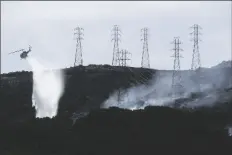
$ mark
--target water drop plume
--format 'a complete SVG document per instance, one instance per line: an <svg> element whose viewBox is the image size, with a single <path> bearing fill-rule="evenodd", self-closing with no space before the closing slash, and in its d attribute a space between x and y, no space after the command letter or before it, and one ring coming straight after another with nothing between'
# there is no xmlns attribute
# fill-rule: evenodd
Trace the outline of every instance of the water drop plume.
<svg viewBox="0 0 232 155"><path fill-rule="evenodd" d="M57 70L51 68L45 67L45 64L49 64L46 62L40 63L37 59L33 57L28 57L27 60L32 69L33 73L33 85L32 102L32 106L35 107L36 113L36 118L42 118L47 117L52 118L56 116L57 114L59 101L64 92L64 75L62 71L62 70L55 69Z"/></svg>

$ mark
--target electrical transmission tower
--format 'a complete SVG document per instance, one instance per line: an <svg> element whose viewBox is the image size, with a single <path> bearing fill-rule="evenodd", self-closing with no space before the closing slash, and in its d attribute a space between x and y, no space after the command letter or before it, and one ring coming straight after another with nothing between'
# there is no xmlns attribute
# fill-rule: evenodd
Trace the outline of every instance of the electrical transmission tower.
<svg viewBox="0 0 232 155"><path fill-rule="evenodd" d="M121 33L120 35L121 31L118 25L114 25L112 32L113 30L113 34L112 34L113 36L112 41L114 41L113 55L112 66L116 66L119 65L118 62L119 57L118 59L119 49L119 44Z"/></svg>
<svg viewBox="0 0 232 155"><path fill-rule="evenodd" d="M79 27L77 27L74 29L74 34L76 42L77 40L76 44L76 48L75 57L74 66L81 65L83 65L82 51L82 47L81 40L83 40L83 35L84 35L83 33L84 29Z"/></svg>
<svg viewBox="0 0 232 155"><path fill-rule="evenodd" d="M143 49L142 56L141 67L144 68L150 68L149 56L148 47L148 28L145 28L141 29L142 34L142 38L141 41L143 41Z"/></svg>
<svg viewBox="0 0 232 155"><path fill-rule="evenodd" d="M171 50L174 50L174 55L171 57L174 57L173 71L172 80L172 95L180 95L183 91L183 87L181 83L181 79L180 64L180 58L182 58L181 53L180 55L180 51L184 51L180 48L180 44L182 44L179 38L180 37L175 37L173 42L171 43L174 44L174 48Z"/></svg>
<svg viewBox="0 0 232 155"><path fill-rule="evenodd" d="M123 49L119 51L118 50L117 57L118 66L126 67L128 65L127 61L132 59L128 58L129 57L127 56L132 54L126 50ZM121 104L127 97L128 93L126 89L120 88L117 92L117 100L118 104Z"/></svg>
<svg viewBox="0 0 232 155"><path fill-rule="evenodd" d="M193 32L189 34L193 35L193 39L192 40L194 43L193 48L192 59L191 70L193 70L200 69L201 65L200 55L199 48L199 41L202 41L199 39L199 35L201 35L200 31L198 31L202 29L198 24L194 24L191 28L193 29Z"/></svg>
<svg viewBox="0 0 232 155"><path fill-rule="evenodd" d="M121 49L123 50L119 51L118 50L117 57L118 66L122 66L126 67L127 65L127 61L132 59L128 58L129 57L127 56L132 54L126 50Z"/></svg>
<svg viewBox="0 0 232 155"><path fill-rule="evenodd" d="M193 72L194 70L192 77L196 85L197 91L201 92L201 85L200 85L202 77L201 62L200 57L199 46L199 42L201 41L199 37L199 35L201 35L200 31L202 28L197 24L195 24L191 27L189 28L193 29L193 32L189 34L193 36L194 37L190 40L194 42L193 47L192 60L191 69Z"/></svg>

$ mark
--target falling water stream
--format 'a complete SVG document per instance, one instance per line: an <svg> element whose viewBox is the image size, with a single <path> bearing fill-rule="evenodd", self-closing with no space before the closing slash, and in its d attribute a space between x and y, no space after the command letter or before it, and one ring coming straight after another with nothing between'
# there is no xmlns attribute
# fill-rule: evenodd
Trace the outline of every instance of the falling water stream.
<svg viewBox="0 0 232 155"><path fill-rule="evenodd" d="M32 69L33 73L33 88L32 101L33 105L31 106L35 107L36 111L36 118L42 118L47 117L52 118L56 116L57 114L58 106L60 98L63 94L64 90L64 76L62 70L56 70L49 68L45 67L44 62L43 63L43 64L39 62L36 58L30 57L28 57L27 60Z"/></svg>

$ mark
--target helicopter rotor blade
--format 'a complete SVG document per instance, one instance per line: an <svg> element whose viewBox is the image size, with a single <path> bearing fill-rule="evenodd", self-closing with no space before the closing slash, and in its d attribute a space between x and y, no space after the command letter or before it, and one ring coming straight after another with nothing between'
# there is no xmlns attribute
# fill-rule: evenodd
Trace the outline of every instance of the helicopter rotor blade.
<svg viewBox="0 0 232 155"><path fill-rule="evenodd" d="M9 53L10 54L11 54L22 51L25 49L20 49L20 50Z"/></svg>
<svg viewBox="0 0 232 155"><path fill-rule="evenodd" d="M17 53L15 52L9 52L11 53L7 53L10 54Z"/></svg>

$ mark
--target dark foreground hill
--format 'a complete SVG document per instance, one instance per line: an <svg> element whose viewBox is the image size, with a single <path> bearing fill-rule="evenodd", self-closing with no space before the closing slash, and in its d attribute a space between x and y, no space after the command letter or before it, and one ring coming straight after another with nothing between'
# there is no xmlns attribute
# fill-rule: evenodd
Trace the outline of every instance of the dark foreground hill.
<svg viewBox="0 0 232 155"><path fill-rule="evenodd" d="M0 128L1 137L0 141L1 151L1 155L71 155L94 154L116 155L121 154L130 155L141 154L162 154L166 155L173 154L209 154L222 155L226 154L230 155L232 152L232 140L224 128L226 124L226 116L220 112L216 113L205 113L202 111L190 112L161 107L149 107L144 110L136 111L132 111L113 108L106 110L102 110L94 111L85 117L80 119L72 126L72 122L67 118L59 116L53 119L33 119L24 123L7 125Z"/></svg>
<svg viewBox="0 0 232 155"><path fill-rule="evenodd" d="M126 88L143 83L149 85L149 79L156 75L156 71L152 70L136 68L125 68L105 66L90 66L86 67L69 68L65 70L66 79L66 84L65 93L60 101L59 111L57 117L50 119L35 119L35 112L32 106L31 96L32 94L32 76L31 72L12 73L1 75L0 106L0 155L83 155L87 154L100 155L104 154L109 155L162 154L166 155L175 154L204 154L217 155L232 154L232 139L228 135L228 131L226 128L231 121L232 115L232 103L229 101L213 108L203 108L195 110L183 109L176 109L165 107L148 107L144 110L130 111L116 108L104 109L100 109L101 103L106 100L113 91L121 87ZM79 111L83 111L87 109L91 112L85 117L78 119L74 125L70 118L73 112Z"/></svg>

